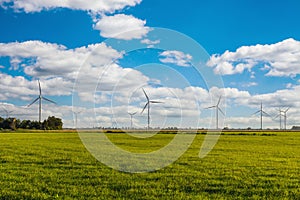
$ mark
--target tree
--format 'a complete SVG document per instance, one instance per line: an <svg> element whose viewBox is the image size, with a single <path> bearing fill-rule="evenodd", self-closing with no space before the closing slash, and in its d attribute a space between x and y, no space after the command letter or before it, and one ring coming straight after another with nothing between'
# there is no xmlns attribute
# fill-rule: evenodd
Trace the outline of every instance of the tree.
<svg viewBox="0 0 300 200"><path fill-rule="evenodd" d="M28 129L34 129L39 130L37 129L52 130L61 130L63 125L63 123L61 119L54 116L50 117L50 116L42 123L41 123L37 121L24 120L20 121L19 119L13 118L9 118L5 119L1 117L0 118L0 129L7 129L16 130L17 128Z"/></svg>
<svg viewBox="0 0 300 200"><path fill-rule="evenodd" d="M37 129L37 130L42 128L42 124L40 122L36 121L31 121L30 124L30 129Z"/></svg>
<svg viewBox="0 0 300 200"><path fill-rule="evenodd" d="M50 117L50 115L47 120L44 120L44 122L42 124L43 129L50 130L61 130L63 125L62 120L60 118L56 118L55 116Z"/></svg>
<svg viewBox="0 0 300 200"><path fill-rule="evenodd" d="M30 129L31 125L30 126L31 122L30 120L22 120L22 121L19 126L19 128L26 129Z"/></svg>
<svg viewBox="0 0 300 200"><path fill-rule="evenodd" d="M0 117L0 129L7 129L16 130L17 126L16 126L17 124L17 120L14 118L8 118L4 119Z"/></svg>

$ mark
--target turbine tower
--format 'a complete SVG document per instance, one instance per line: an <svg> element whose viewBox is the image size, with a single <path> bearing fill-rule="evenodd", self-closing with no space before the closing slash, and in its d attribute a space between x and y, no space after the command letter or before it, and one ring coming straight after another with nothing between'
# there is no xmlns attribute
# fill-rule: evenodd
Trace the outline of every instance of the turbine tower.
<svg viewBox="0 0 300 200"><path fill-rule="evenodd" d="M279 118L279 130L281 130L282 129L281 120L282 122L281 118L283 115L282 116L282 111L280 107L279 110L278 108L279 113L275 118L275 120L278 116Z"/></svg>
<svg viewBox="0 0 300 200"><path fill-rule="evenodd" d="M279 116L279 120L280 128L279 128L281 131L282 127L282 119L283 113L282 115L283 111L279 106L278 112L279 110L279 114L277 116L276 115L274 119L278 118Z"/></svg>
<svg viewBox="0 0 300 200"><path fill-rule="evenodd" d="M254 115L258 113L260 113L260 122L261 128L260 128L262 131L263 127L263 114L270 116L268 115L270 114L267 114L263 109L263 105L261 101L261 105L260 110L259 110L252 115Z"/></svg>
<svg viewBox="0 0 300 200"><path fill-rule="evenodd" d="M154 103L162 103L162 102L150 100L147 94L143 88L142 89L147 100L147 102L144 107L141 113L142 114L147 107L148 111L148 114L147 112L148 116L148 121L147 125L148 124L147 128L149 131L150 125L150 104L152 103L156 104Z"/></svg>
<svg viewBox="0 0 300 200"><path fill-rule="evenodd" d="M216 129L219 129L219 121L218 123L219 119L219 111L225 116L224 112L223 112L219 106L221 100L221 96L220 96L217 104L213 106L211 106L205 109L209 109L214 108L216 109Z"/></svg>
<svg viewBox="0 0 300 200"><path fill-rule="evenodd" d="M138 112L130 113L128 111L129 116L130 114L131 122L131 130L133 127L133 120L132 122L133 116Z"/></svg>
<svg viewBox="0 0 300 200"><path fill-rule="evenodd" d="M42 100L44 100L50 102L54 104L55 104L57 103L49 99L46 99L48 98L42 96L42 92L40 82L38 79L39 91L39 96L31 103L26 107L29 107L37 101L39 100L39 122L41 122L42 112Z"/></svg>

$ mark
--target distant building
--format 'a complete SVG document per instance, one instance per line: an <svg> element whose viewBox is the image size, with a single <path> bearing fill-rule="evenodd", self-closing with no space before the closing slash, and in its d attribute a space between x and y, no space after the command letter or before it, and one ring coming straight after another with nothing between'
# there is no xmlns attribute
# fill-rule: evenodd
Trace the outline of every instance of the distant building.
<svg viewBox="0 0 300 200"><path fill-rule="evenodd" d="M300 126L293 126L291 130L300 130Z"/></svg>

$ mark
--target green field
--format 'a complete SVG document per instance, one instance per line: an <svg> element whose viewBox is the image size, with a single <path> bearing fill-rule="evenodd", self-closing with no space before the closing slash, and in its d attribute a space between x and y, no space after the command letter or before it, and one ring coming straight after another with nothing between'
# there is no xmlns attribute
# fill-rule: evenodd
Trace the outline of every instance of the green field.
<svg viewBox="0 0 300 200"><path fill-rule="evenodd" d="M300 199L300 133L294 132L277 132L273 134L245 134L233 133L222 135L217 144L207 157L200 159L198 154L205 135L198 134L189 150L173 164L161 170L149 173L133 174L116 171L99 162L87 151L76 133L40 133L0 133L0 199ZM160 134L150 139L140 139L129 137L124 134L109 134L109 138L116 144L125 149L135 151L145 151L157 149L170 141L175 136L171 134Z"/></svg>

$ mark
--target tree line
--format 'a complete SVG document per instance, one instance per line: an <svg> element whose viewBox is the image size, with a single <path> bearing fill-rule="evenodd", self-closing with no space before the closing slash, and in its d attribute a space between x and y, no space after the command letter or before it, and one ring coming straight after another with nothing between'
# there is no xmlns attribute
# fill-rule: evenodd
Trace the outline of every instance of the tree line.
<svg viewBox="0 0 300 200"><path fill-rule="evenodd" d="M27 120L22 120L14 118L4 118L0 117L0 130L7 129L15 130L20 128L21 129L26 129L45 130L61 130L63 126L63 123L61 119L54 116L49 116L47 119L42 122Z"/></svg>

